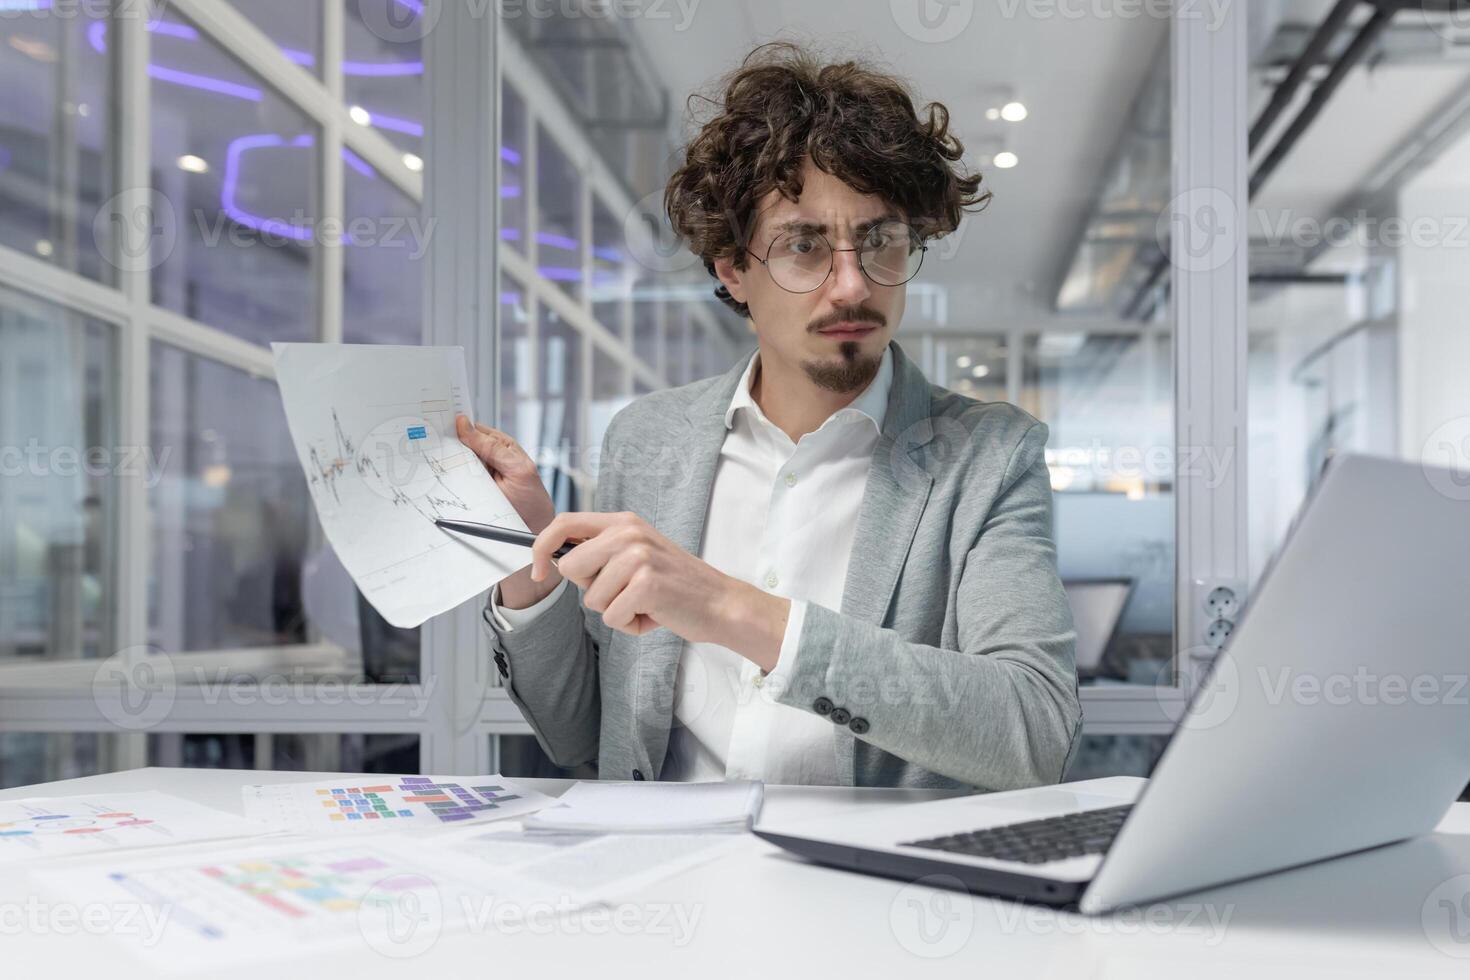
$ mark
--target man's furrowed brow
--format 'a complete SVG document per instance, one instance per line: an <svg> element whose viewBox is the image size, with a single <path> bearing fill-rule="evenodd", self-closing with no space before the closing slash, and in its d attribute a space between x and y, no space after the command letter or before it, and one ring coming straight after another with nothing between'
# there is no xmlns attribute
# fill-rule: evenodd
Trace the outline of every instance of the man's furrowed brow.
<svg viewBox="0 0 1470 980"><path fill-rule="evenodd" d="M795 232L809 233L814 232L828 234L829 227L828 223L797 217L773 225L772 232L777 235ZM884 223L903 220L897 213L890 211L852 224L852 231L860 238L873 228Z"/></svg>
<svg viewBox="0 0 1470 980"><path fill-rule="evenodd" d="M829 226L825 223L803 218L792 218L775 225L772 230L777 235L792 232L811 232L826 233Z"/></svg>

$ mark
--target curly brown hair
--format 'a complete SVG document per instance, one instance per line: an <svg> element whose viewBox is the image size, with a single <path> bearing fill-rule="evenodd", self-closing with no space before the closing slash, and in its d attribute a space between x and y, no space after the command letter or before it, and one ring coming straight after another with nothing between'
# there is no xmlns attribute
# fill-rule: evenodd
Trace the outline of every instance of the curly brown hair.
<svg viewBox="0 0 1470 980"><path fill-rule="evenodd" d="M940 103L928 103L921 117L904 80L857 60L824 63L803 47L784 41L757 46L722 83L723 97L690 96L690 109L699 98L716 109L685 149L683 164L672 174L665 189L664 205L672 226L715 276L715 259L730 258L743 270L758 204L772 189L794 202L802 192L800 175L805 160L861 193L875 195L901 211L924 239L941 237L956 229L964 211L982 209L992 194L980 191L981 176L959 167L964 145L949 132L949 111ZM750 311L720 284L714 294L743 317Z"/></svg>

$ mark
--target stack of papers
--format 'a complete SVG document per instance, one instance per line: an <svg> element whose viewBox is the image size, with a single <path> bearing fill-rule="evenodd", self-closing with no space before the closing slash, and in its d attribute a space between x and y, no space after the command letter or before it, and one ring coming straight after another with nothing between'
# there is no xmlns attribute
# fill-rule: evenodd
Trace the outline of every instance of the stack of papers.
<svg viewBox="0 0 1470 980"><path fill-rule="evenodd" d="M522 825L528 830L585 833L687 833L740 832L748 830L758 816L763 802L763 784L757 781L693 783L578 783L559 798L560 806L548 807L525 819Z"/></svg>

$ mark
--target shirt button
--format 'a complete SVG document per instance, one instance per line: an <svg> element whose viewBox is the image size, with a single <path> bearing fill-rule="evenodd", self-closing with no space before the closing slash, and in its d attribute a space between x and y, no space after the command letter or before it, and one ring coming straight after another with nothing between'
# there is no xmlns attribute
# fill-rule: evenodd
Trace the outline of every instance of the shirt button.
<svg viewBox="0 0 1470 980"><path fill-rule="evenodd" d="M773 572L769 572L765 580L765 584L767 588L775 589L779 583L778 576Z"/></svg>
<svg viewBox="0 0 1470 980"><path fill-rule="evenodd" d="M792 487L796 485L797 479L797 475L794 473L788 473L785 477L785 482L788 487Z"/></svg>
<svg viewBox="0 0 1470 980"><path fill-rule="evenodd" d="M758 672L753 679L753 683L756 688L762 688L764 680L764 675Z"/></svg>

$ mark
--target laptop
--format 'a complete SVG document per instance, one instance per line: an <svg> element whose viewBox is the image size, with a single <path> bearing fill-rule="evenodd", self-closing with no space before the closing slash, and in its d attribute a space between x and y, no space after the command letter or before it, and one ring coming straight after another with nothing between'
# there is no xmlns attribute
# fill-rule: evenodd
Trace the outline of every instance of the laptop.
<svg viewBox="0 0 1470 980"><path fill-rule="evenodd" d="M882 808L843 821L756 827L756 835L806 859L839 868L1100 914L1427 834L1435 827L1470 778L1470 663L1465 656L1470 618L1465 569L1470 561L1470 505L1454 473L1418 464L1364 456L1340 456L1330 465L1209 673L1184 711L1150 779L1115 777Z"/></svg>

